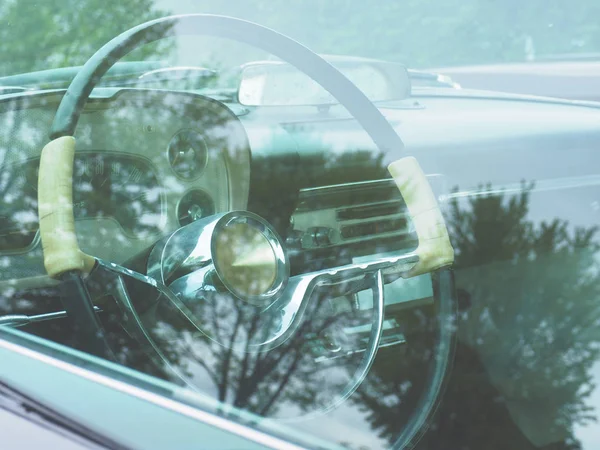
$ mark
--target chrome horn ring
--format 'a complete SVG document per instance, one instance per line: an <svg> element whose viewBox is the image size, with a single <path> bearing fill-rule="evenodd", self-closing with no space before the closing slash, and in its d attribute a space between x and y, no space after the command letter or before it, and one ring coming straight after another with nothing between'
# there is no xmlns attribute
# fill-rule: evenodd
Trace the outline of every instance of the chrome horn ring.
<svg viewBox="0 0 600 450"><path fill-rule="evenodd" d="M192 223L179 229L175 232L157 243L150 254L147 274L170 287L179 298L192 298L199 290L229 292L242 301L261 308L267 307L280 296L288 281L289 275L289 264L279 236L269 223L257 215L246 211L233 211L212 216Z"/></svg>
<svg viewBox="0 0 600 450"><path fill-rule="evenodd" d="M148 275L167 286L180 302L178 306L199 331L214 339L213 334L206 330L200 317L192 311L206 302L212 302L213 309L227 310L243 307L248 308L249 314L260 316L261 333L257 333L248 347L254 350L267 351L279 346L295 333L301 323L309 302L319 288L327 288L342 295L368 289L373 290L375 306L383 295L370 280L391 273L405 273L415 265L419 258L413 254L382 258L375 258L369 262L347 265L298 275L290 277L288 260L279 236L265 220L255 214L244 211L234 211L209 217L183 227L157 243L150 255L148 265ZM217 341L221 345L235 345Z"/></svg>

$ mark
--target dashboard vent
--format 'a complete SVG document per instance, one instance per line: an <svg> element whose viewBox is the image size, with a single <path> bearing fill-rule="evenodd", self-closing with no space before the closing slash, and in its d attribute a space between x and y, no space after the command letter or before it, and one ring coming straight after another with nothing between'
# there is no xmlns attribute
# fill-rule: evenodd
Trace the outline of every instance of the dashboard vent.
<svg viewBox="0 0 600 450"><path fill-rule="evenodd" d="M368 205L359 207L354 207L339 209L337 212L337 220L357 220L376 217L379 216L386 216L398 214L402 213L402 205L396 201L386 202L379 204Z"/></svg>
<svg viewBox="0 0 600 450"><path fill-rule="evenodd" d="M293 231L289 238L293 247L307 250L340 246L352 246L361 250L358 254L373 253L377 249L367 243L385 243L385 251L392 251L414 246L416 239L406 206L394 181L388 179L313 188L301 190L298 206L292 217Z"/></svg>

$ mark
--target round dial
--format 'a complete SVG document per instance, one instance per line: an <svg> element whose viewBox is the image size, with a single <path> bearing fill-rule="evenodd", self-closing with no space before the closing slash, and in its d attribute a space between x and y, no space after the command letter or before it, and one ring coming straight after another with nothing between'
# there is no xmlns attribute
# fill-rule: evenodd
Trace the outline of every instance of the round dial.
<svg viewBox="0 0 600 450"><path fill-rule="evenodd" d="M182 178L187 179L192 179L198 176L202 171L207 163L208 155L207 145L202 135L195 131L186 129L179 132L173 137L168 146L168 157L171 167L176 174Z"/></svg>
<svg viewBox="0 0 600 450"><path fill-rule="evenodd" d="M178 220L180 225L184 226L194 221L211 215L215 213L215 206L211 197L203 191L199 190L192 190L184 195L178 204L177 211Z"/></svg>

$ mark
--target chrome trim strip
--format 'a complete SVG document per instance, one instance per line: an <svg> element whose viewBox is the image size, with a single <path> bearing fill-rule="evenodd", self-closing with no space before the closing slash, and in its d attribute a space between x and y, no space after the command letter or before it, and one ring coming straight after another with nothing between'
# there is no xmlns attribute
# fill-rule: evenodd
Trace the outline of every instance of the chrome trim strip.
<svg viewBox="0 0 600 450"><path fill-rule="evenodd" d="M31 323L39 322L67 317L67 311L55 311L57 312L52 312L35 315L17 314L11 314L0 316L0 326L18 327L27 325ZM101 308L94 306L94 312L102 312Z"/></svg>
<svg viewBox="0 0 600 450"><path fill-rule="evenodd" d="M564 177L552 179L539 180L532 182L532 187L530 191L531 193L568 189L587 187L600 185L600 175L589 175L578 177ZM465 198L516 193L527 191L527 187L530 183L513 183L511 184L501 185L492 189L480 189L459 191L443 195L439 197L440 202L455 198Z"/></svg>
<svg viewBox="0 0 600 450"><path fill-rule="evenodd" d="M17 353L96 383L148 402L161 407L197 420L262 445L276 449L302 450L304 448L254 429L198 409L131 385L74 365L10 342L0 339L0 348Z"/></svg>
<svg viewBox="0 0 600 450"><path fill-rule="evenodd" d="M309 194L316 192L321 192L329 190L337 189L342 190L350 188L359 188L363 187L381 185L381 186L390 185L395 187L394 180L390 178L391 179L384 179L370 180L358 182L341 183L341 184L321 186L300 189L300 193Z"/></svg>

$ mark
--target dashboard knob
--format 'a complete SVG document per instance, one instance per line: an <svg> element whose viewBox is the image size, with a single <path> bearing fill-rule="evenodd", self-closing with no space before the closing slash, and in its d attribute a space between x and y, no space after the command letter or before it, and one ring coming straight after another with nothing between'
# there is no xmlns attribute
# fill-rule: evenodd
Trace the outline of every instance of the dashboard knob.
<svg viewBox="0 0 600 450"><path fill-rule="evenodd" d="M338 231L328 227L313 227L306 230L306 231L301 238L301 246L306 249L315 248L321 248L338 243L339 241L339 233Z"/></svg>
<svg viewBox="0 0 600 450"><path fill-rule="evenodd" d="M187 212L191 220L194 221L199 219L205 216L204 212L204 208L200 205L199 205L195 203L189 207Z"/></svg>
<svg viewBox="0 0 600 450"><path fill-rule="evenodd" d="M195 221L211 215L215 213L215 208L213 200L207 193L201 190L193 190L186 193L181 199L177 207L177 215L180 226L184 226Z"/></svg>

